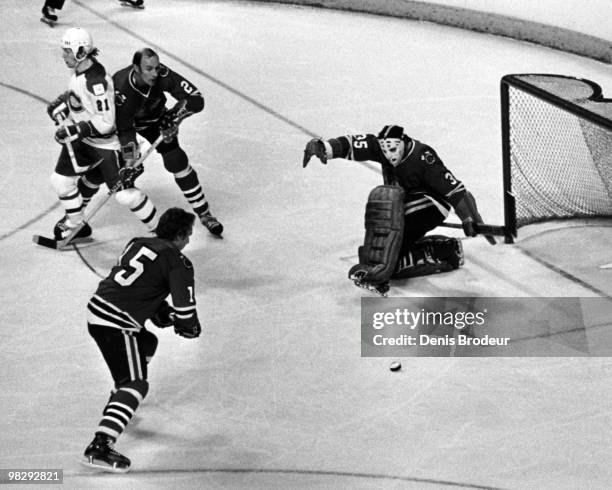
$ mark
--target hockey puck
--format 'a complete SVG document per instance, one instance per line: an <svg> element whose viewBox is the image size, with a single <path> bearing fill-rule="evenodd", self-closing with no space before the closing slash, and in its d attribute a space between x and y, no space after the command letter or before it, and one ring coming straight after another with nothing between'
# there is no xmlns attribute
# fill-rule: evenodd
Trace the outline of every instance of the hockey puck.
<svg viewBox="0 0 612 490"><path fill-rule="evenodd" d="M390 371L394 371L392 372L398 371L400 370L402 366L400 362L394 361L389 366Z"/></svg>

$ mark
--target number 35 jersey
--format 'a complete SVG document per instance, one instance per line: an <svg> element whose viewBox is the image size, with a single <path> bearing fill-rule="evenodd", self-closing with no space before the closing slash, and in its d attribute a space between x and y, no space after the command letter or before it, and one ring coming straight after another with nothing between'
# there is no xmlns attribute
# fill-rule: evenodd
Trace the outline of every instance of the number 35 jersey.
<svg viewBox="0 0 612 490"><path fill-rule="evenodd" d="M433 197L439 202L447 202L454 206L459 202L465 193L465 188L462 182L451 173L431 147L409 137L405 140L406 148L404 156L397 166L393 167L386 159L380 146L379 140L371 134L341 136L328 142L333 151L332 158L343 158L356 161L373 161L381 164L385 183L401 185L406 194L405 200L410 200L417 196L425 194Z"/></svg>
<svg viewBox="0 0 612 490"><path fill-rule="evenodd" d="M154 237L132 239L127 245L117 264L111 270L108 276L100 282L98 288L88 303L88 323L123 329L139 331L143 326L146 320L152 317L163 301L170 294L177 317L185 323L198 322L195 299L194 284L194 273L192 263L173 244L166 240Z"/></svg>

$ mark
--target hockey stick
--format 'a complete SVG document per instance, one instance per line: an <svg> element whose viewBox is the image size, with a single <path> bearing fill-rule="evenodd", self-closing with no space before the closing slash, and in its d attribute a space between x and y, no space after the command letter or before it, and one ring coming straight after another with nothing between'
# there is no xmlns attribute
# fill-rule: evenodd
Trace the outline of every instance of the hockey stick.
<svg viewBox="0 0 612 490"><path fill-rule="evenodd" d="M111 189L109 189L104 199L100 200L96 205L87 215L81 223L71 230L70 234L65 238L61 240L57 240L39 235L34 235L32 239L35 244L54 249L61 249L66 247L75 237L78 233L93 217L110 198L114 194L121 189L122 183L120 179ZM150 147L131 165L124 168L136 168L142 165L144 161L157 147L163 141L163 137L161 134Z"/></svg>
<svg viewBox="0 0 612 490"><path fill-rule="evenodd" d="M79 169L73 147L68 136L64 141L66 147L75 173L79 174ZM63 117L62 113L59 113L56 119L57 123L64 128L66 128L68 119Z"/></svg>
<svg viewBox="0 0 612 490"><path fill-rule="evenodd" d="M488 242L492 245L498 244L493 235L498 235L505 236L504 228L501 226L490 225L482 223L483 224L474 224L474 227L477 234L483 235ZM461 224L453 223L442 223L440 226L449 228L462 229L464 228Z"/></svg>

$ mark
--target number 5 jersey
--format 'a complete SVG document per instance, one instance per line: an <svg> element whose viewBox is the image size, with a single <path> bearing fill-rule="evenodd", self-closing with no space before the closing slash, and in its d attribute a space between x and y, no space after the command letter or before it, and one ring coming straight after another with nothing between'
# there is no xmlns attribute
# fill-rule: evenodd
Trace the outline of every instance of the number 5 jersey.
<svg viewBox="0 0 612 490"><path fill-rule="evenodd" d="M198 323L196 308L194 285L194 271L191 262L169 241L155 237L131 239L117 263L111 270L108 276L102 280L88 304L88 323L127 330L139 331L144 325L145 321L153 316L160 305L170 294L177 319L185 324Z"/></svg>

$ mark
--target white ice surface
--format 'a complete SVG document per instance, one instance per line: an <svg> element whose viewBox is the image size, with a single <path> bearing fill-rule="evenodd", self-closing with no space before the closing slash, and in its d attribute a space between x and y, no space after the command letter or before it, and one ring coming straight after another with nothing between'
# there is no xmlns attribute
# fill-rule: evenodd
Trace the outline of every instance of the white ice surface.
<svg viewBox="0 0 612 490"><path fill-rule="evenodd" d="M67 2L56 30L38 22L38 4L2 1L0 101L4 175L0 187L0 292L4 334L0 352L0 468L64 468L66 488L439 488L450 482L504 488L608 488L610 481L612 362L604 358L405 358L402 371L390 374L386 358L360 358L360 292L345 279L362 237L364 201L381 177L367 166L341 161L301 169L302 148L311 135L334 137L350 132L375 131L387 123L402 123L409 134L434 146L448 166L473 190L487 222L502 224L499 81L503 74L526 72L560 73L596 80L612 95L610 66L520 42L423 23L308 8L221 1L147 0L147 10L133 11L106 0ZM31 245L32 233L49 234L60 214L49 179L58 151L43 103L65 90L69 74L61 60L58 40L65 28L78 25L90 30L110 72L128 65L133 51L147 44L159 50L163 61L195 83L206 96L207 108L181 126L181 141L201 179L213 210L227 227L223 241L198 228L186 252L196 266L199 309L205 334L191 342L159 330L160 346L150 369L151 392L116 447L133 460L133 472L123 476L94 475L76 462L95 429L110 388L110 376L85 326L85 306L99 279L75 252L56 252ZM465 240L466 266L457 272L394 284L393 296L593 296L597 293L539 263L513 245L490 246L482 239ZM535 247L551 261L610 295L610 271L596 269L597 263L610 263L610 227L596 229L602 244L580 243L581 230L563 235L563 251L551 253L557 243ZM85 262L104 275L128 239L146 231L118 203L110 202L92 222L97 243L80 249ZM186 203L154 154L140 183L161 209ZM593 263L573 271L577 249Z"/></svg>

